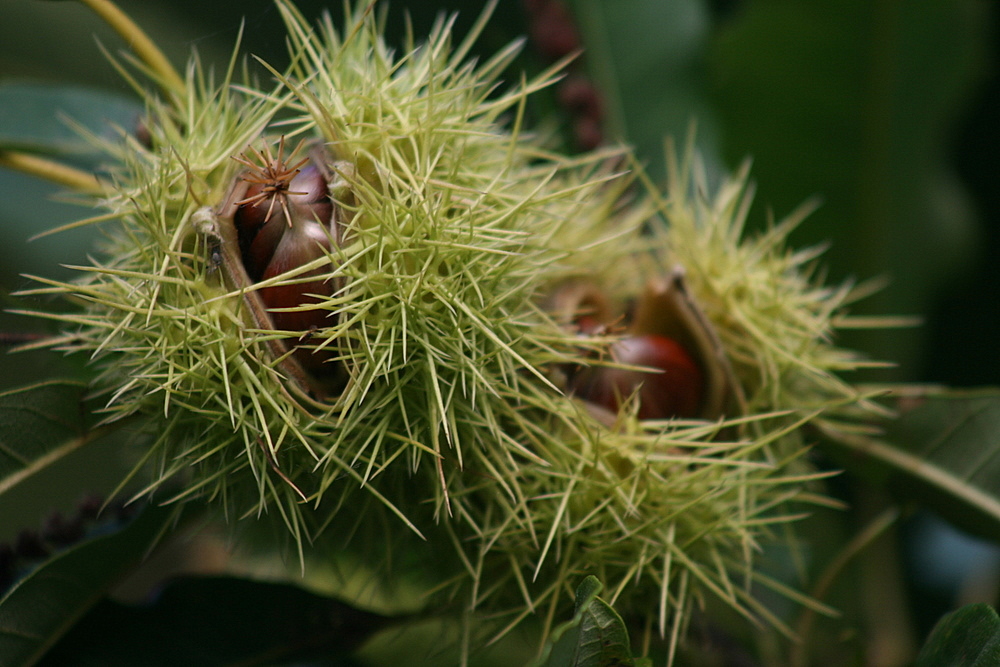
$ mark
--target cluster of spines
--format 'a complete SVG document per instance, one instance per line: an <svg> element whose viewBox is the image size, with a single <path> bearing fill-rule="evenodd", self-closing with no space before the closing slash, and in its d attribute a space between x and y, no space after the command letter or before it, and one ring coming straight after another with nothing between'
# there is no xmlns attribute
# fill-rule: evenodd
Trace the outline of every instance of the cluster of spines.
<svg viewBox="0 0 1000 667"><path fill-rule="evenodd" d="M522 615L564 602L576 578L597 570L623 601L635 590L635 608L656 601L661 632L682 628L692 596L709 590L749 615L767 614L733 581L751 572L756 540L810 477L784 478L781 470L804 450L772 445L792 435L809 411L854 397L828 370L853 365L824 341L845 294L816 289L802 276L803 257L783 254L783 228L753 245L742 239L744 176L726 185L716 200L691 193L680 169L666 198L650 188L650 200L620 211L623 181L610 185L609 152L567 159L545 151L521 131L524 98L552 80L554 70L507 93L494 90L499 73L511 60L510 48L478 68L464 62L473 36L451 51L447 22L397 60L389 54L375 21L356 13L342 36L330 25L316 35L288 3L281 3L291 36L294 64L272 92L228 91L231 73L217 89L194 67L188 75L189 100L162 103L150 97L150 145L111 150L125 164L109 206L123 220L106 265L90 267L88 280L52 287L90 303L87 312L66 317L79 327L64 343L103 358L111 415L162 413L146 460L156 486L169 477L186 477L188 487L175 499L208 498L230 508L235 518L272 511L280 515L302 550L318 531L348 524L357 535L372 527L348 515L348 505L408 525L413 536L444 532L464 572L450 575L472 606L508 605ZM315 134L333 161L352 164L343 175L353 195L341 245L324 260L342 286L326 304L339 317L314 338L344 342L338 359L352 375L345 394L327 403L309 402L293 392L266 342L283 336L249 322L244 296L251 288L224 283L214 255L216 208L241 170L235 156L285 135L294 140ZM650 247L655 271L681 261L750 393L753 414L716 422L640 422L624 407L611 428L554 386L546 370L603 345L560 328L539 305L545 291L567 277L592 273L623 301L641 280L621 277L620 262ZM782 342L740 311L761 306L724 289L748 274L734 259L761 269L783 290L773 301L799 342L816 345L796 376L816 392L786 415ZM268 126L280 109L289 113L280 131Z"/></svg>

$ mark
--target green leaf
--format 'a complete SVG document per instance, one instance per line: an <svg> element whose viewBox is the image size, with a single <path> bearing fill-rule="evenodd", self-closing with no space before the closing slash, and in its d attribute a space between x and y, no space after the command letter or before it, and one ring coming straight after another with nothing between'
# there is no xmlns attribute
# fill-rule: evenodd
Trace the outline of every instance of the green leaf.
<svg viewBox="0 0 1000 667"><path fill-rule="evenodd" d="M960 527L993 540L1000 540L1000 390L984 390L975 392L952 392L907 399L898 418L883 422L884 435L877 438L850 436L825 428L833 454L847 450L849 455L837 457L843 464L869 474L878 474L889 489L903 498L915 500L929 507Z"/></svg>
<svg viewBox="0 0 1000 667"><path fill-rule="evenodd" d="M0 601L0 664L11 667L35 664L68 630L141 560L155 540L167 529L175 517L178 506L162 507L149 506L122 531L84 542L53 557L14 586Z"/></svg>
<svg viewBox="0 0 1000 667"><path fill-rule="evenodd" d="M730 165L752 155L761 206L782 216L808 197L819 196L823 204L795 234L795 245L831 244L824 261L836 279L846 276L890 276L891 284L860 307L870 312L923 313L944 279L970 260L975 223L968 200L949 162L949 147L973 87L985 71L990 22L985 4L966 0L936 0L903 4L886 0L834 0L827 2L776 1L742 3L714 35L710 59L719 114L726 130L727 156ZM922 330L914 329L891 336L868 335L865 341L851 342L876 357L902 363L896 377L913 377L905 362L912 361ZM764 214L751 217L763 223Z"/></svg>
<svg viewBox="0 0 1000 667"><path fill-rule="evenodd" d="M556 629L553 633L549 644L535 663L536 667L641 667L647 663L644 659L637 660L633 658L628 633L623 620L613 608L597 596L603 585L593 576L588 576L579 586L576 593L576 609L574 618Z"/></svg>
<svg viewBox="0 0 1000 667"><path fill-rule="evenodd" d="M96 151L73 125L78 125L97 136L112 137L116 127L132 131L144 108L133 100L104 92L75 86L20 82L0 85L0 150L15 150L64 156L85 156Z"/></svg>
<svg viewBox="0 0 1000 667"><path fill-rule="evenodd" d="M967 605L944 616L936 625L916 660L915 667L990 667L1000 664L1000 618L992 607L982 603Z"/></svg>
<svg viewBox="0 0 1000 667"><path fill-rule="evenodd" d="M30 477L77 450L91 440L92 433L87 428L86 414L82 407L85 385L81 383L55 380L0 393L0 497Z"/></svg>
<svg viewBox="0 0 1000 667"><path fill-rule="evenodd" d="M663 147L665 138L672 135L679 144L683 143L693 122L697 124L697 143L703 158L711 165L718 165L718 132L714 109L708 97L708 86L705 69L705 55L712 28L707 1L703 0L618 0L611 2L596 0L570 0L584 46L583 63L602 94L610 140L626 142L635 147L638 156L657 180L665 174Z"/></svg>
<svg viewBox="0 0 1000 667"><path fill-rule="evenodd" d="M151 605L135 607L104 600L76 625L45 659L51 664L100 667L142 665L146 667L185 665L268 665L321 660L323 665L354 665L348 655L378 630L397 619L368 612L289 584L264 582L230 577L190 577L171 582Z"/></svg>

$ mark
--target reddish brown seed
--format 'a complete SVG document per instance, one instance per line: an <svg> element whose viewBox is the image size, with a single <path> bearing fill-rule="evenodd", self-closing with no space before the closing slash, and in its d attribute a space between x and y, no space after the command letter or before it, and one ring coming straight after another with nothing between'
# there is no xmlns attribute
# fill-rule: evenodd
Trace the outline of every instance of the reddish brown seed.
<svg viewBox="0 0 1000 667"><path fill-rule="evenodd" d="M266 146L263 153L251 149L258 164L243 156L236 160L249 169L241 176L248 184L237 205L233 220L237 233L244 269L252 283L274 279L325 256L338 241L337 224L326 178L315 162L308 158L294 163L291 157L286 161L282 159L283 141L274 158ZM258 294L268 312L271 326L278 331L297 332L299 339L297 343L289 342L299 363L314 376L330 377L342 372L339 364L328 363L334 355L333 350L313 351L310 332L330 325L330 310L316 308L290 312L286 310L320 304L334 292L334 281L327 278L330 271L329 264L307 272L291 276L275 285L260 288Z"/></svg>
<svg viewBox="0 0 1000 667"><path fill-rule="evenodd" d="M234 217L245 269L253 282L261 280L284 235L289 229L305 223L330 225L331 233L335 231L332 222L333 206L328 193L326 180L315 165L309 164L283 181L279 179L269 182L262 179L252 181ZM283 264L293 267L286 259Z"/></svg>
<svg viewBox="0 0 1000 667"><path fill-rule="evenodd" d="M673 417L689 418L698 416L704 387L703 373L685 349L671 338L658 335L642 335L624 338L611 345L610 354L615 363L647 367L649 371L594 366L580 371L572 383L572 391L579 397L614 411L638 389L639 408L637 416L641 419L667 419Z"/></svg>
<svg viewBox="0 0 1000 667"><path fill-rule="evenodd" d="M333 207L329 194L328 185L326 178L315 164L310 163L303 167L290 182L287 195L289 205L293 208L300 208L305 217L321 224L329 224L332 217Z"/></svg>
<svg viewBox="0 0 1000 667"><path fill-rule="evenodd" d="M330 248L329 239L320 225L314 222L300 222L284 232L262 276L262 280L270 279L322 257ZM269 309L280 308L291 308L320 302L321 298L309 295L327 296L332 293L330 283L323 280L271 286L260 289L262 300ZM270 312L275 329L304 332L325 326L328 310L305 310L298 312ZM329 269L325 267L297 276L301 278L327 274Z"/></svg>

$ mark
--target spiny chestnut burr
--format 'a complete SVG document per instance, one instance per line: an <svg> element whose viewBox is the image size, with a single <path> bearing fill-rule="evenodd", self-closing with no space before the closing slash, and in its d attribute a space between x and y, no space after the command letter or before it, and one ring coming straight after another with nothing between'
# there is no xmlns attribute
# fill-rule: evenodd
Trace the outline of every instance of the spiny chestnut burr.
<svg viewBox="0 0 1000 667"><path fill-rule="evenodd" d="M245 272L253 283L276 277L324 256L338 239L333 203L330 198L327 180L319 166L308 157L293 164L283 159L283 138L275 158L266 147L263 154L254 150L260 165L237 158L250 169L240 177L248 183L244 198L239 201L233 218ZM319 279L264 287L258 291L276 330L307 332L327 326L329 310L320 309L286 312L279 310L319 303L333 293L333 283L323 277L328 271L325 267L296 276L297 280L314 277ZM315 354L300 347L294 354L309 371L322 371L329 354Z"/></svg>
<svg viewBox="0 0 1000 667"><path fill-rule="evenodd" d="M638 418L646 419L692 418L698 416L702 401L704 383L702 371L686 350L673 339L662 335L648 334L624 337L612 344L609 351L613 361L618 364L643 367L647 370L593 366L580 370L571 382L571 391L579 397L617 413L622 402L638 390Z"/></svg>

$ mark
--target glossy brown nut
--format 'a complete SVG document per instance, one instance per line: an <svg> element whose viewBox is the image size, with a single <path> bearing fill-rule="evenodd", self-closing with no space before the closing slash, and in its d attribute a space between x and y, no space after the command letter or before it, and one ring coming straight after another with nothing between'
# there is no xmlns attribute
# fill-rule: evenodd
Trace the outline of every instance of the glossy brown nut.
<svg viewBox="0 0 1000 667"><path fill-rule="evenodd" d="M266 280L277 276L322 257L330 248L329 239L321 226L314 222L300 222L284 232L261 279ZM260 290L262 300L269 309L280 308L292 308L313 303L318 303L322 300L315 295L328 296L332 293L331 284L324 280L269 286ZM306 310L298 312L271 312L271 317L276 329L291 331L307 331L325 326L328 310ZM326 273L327 269L317 269L298 277L302 278Z"/></svg>
<svg viewBox="0 0 1000 667"><path fill-rule="evenodd" d="M308 223L317 223L329 226L332 230L333 205L328 194L327 181L319 169L313 164L309 163L287 180L260 181L256 180L251 182L234 216L244 266L250 279L255 282L262 280L266 269L271 262L286 232L299 224ZM284 261L289 268L295 266Z"/></svg>
<svg viewBox="0 0 1000 667"><path fill-rule="evenodd" d="M278 211L264 224L240 236L240 247L243 264L251 281L258 282L263 279L263 275L283 237L288 227L283 211Z"/></svg>
<svg viewBox="0 0 1000 667"><path fill-rule="evenodd" d="M292 165L282 159L283 142L275 159L267 149L262 153L253 150L260 167L245 157L237 160L249 168L241 177L247 184L236 204L233 220L244 270L252 283L273 279L325 256L336 242L337 226L327 178L315 162L308 157ZM291 344L294 357L302 368L315 377L335 376L342 371L339 364L328 363L334 353L330 350L316 351L310 348L310 332L328 326L330 311L321 309L288 312L284 309L320 304L333 293L333 282L326 277L330 269L326 266L295 276L288 280L318 279L278 284L260 288L258 294L270 321L260 324L281 331L298 332L299 342Z"/></svg>
<svg viewBox="0 0 1000 667"><path fill-rule="evenodd" d="M333 207L329 194L328 185L326 178L315 164L309 163L301 169L299 173L294 176L289 184L287 196L291 208L300 208L305 215L313 220L322 224L328 224L332 217Z"/></svg>
<svg viewBox="0 0 1000 667"><path fill-rule="evenodd" d="M649 334L623 338L611 345L610 352L613 361L625 365L649 367L649 371L595 366L580 370L571 382L572 394L617 413L622 403L638 390L638 418L645 419L693 418L698 416L702 401L704 382L702 371L684 348L674 340L665 336Z"/></svg>

